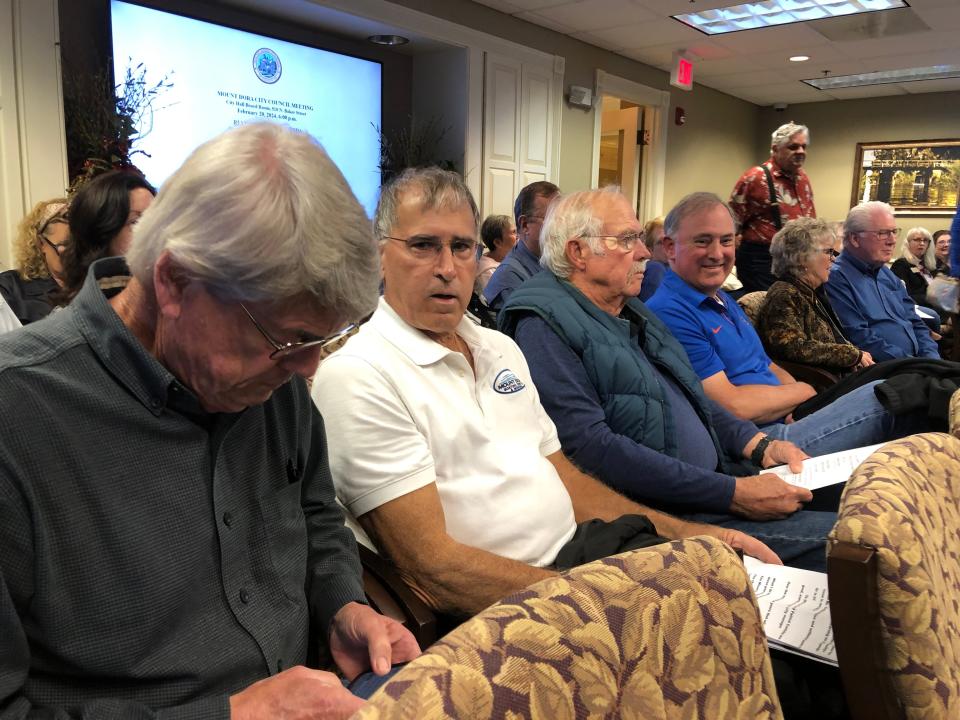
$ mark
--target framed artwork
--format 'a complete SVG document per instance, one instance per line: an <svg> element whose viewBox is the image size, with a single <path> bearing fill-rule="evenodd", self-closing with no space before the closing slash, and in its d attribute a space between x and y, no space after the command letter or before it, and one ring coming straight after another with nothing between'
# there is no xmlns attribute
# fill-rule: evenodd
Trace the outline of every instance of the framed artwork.
<svg viewBox="0 0 960 720"><path fill-rule="evenodd" d="M863 201L878 200L890 203L899 215L937 215L952 216L956 210L960 183L960 139L865 143L858 143L856 148L855 173L851 202L851 206Z"/></svg>

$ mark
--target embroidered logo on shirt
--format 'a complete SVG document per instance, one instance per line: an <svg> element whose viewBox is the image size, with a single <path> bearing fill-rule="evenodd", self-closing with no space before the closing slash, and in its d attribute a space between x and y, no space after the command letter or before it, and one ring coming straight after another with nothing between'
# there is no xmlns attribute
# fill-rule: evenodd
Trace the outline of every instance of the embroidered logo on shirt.
<svg viewBox="0 0 960 720"><path fill-rule="evenodd" d="M717 326L716 328L712 328L712 333L717 335L722 328L722 324L721 326Z"/></svg>
<svg viewBox="0 0 960 720"><path fill-rule="evenodd" d="M509 369L504 369L499 372L496 377L493 384L493 388L497 393L504 394L510 394L518 392L525 388L525 384Z"/></svg>

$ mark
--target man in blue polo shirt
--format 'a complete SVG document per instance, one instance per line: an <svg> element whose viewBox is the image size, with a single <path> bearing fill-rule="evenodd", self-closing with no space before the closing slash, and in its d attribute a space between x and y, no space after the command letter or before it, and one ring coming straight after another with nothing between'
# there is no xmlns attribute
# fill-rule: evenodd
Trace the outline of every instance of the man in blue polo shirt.
<svg viewBox="0 0 960 720"><path fill-rule="evenodd" d="M483 291L483 297L489 307L498 312L512 292L528 279L540 271L540 231L549 204L560 192L558 186L546 181L538 181L525 186L517 196L514 207L517 236L517 242L495 271Z"/></svg>
<svg viewBox="0 0 960 720"><path fill-rule="evenodd" d="M757 333L735 301L720 289L734 262L735 242L735 222L729 207L713 193L694 193L681 200L666 217L664 245L671 267L648 306L665 323L684 348L708 396L738 417L754 421L770 437L791 441L813 456L873 444L895 437L894 419L878 401L871 383L860 387L824 408L793 423L790 413L802 402L816 394L810 385L798 381L768 358Z"/></svg>
<svg viewBox="0 0 960 720"><path fill-rule="evenodd" d="M856 206L850 210L844 223L843 251L832 267L826 287L827 295L843 326L845 333L852 343L870 353L876 361L906 357L940 358L938 349L927 326L916 313L914 301L909 297L902 282L885 264L891 260L899 230L895 223L893 208L885 202L871 201Z"/></svg>

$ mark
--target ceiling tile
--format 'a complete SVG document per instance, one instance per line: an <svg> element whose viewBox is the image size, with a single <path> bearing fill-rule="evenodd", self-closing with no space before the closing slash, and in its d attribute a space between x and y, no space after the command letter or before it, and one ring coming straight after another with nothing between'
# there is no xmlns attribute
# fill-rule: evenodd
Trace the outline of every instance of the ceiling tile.
<svg viewBox="0 0 960 720"><path fill-rule="evenodd" d="M486 5L495 3L513 6L517 8L512 12L529 11L567 4L573 4L568 0L506 0L506 2L501 2L498 0L477 0Z"/></svg>
<svg viewBox="0 0 960 720"><path fill-rule="evenodd" d="M738 53L747 54L755 54L777 50L788 50L801 47L815 47L828 42L825 38L802 23L791 25L748 30L722 35L713 36L711 40Z"/></svg>
<svg viewBox="0 0 960 720"><path fill-rule="evenodd" d="M503 0L472 0L475 2L507 14L514 14L522 9L517 4Z"/></svg>
<svg viewBox="0 0 960 720"><path fill-rule="evenodd" d="M768 106L778 102L784 102L790 104L825 101L831 99L801 83L779 83L771 85L762 85L749 88L737 88L725 91L729 94L759 105ZM788 109L784 117L784 122L791 119Z"/></svg>
<svg viewBox="0 0 960 720"><path fill-rule="evenodd" d="M625 24L615 27L593 30L590 35L601 42L612 48L638 48L651 45L660 45L668 43L677 43L677 48L701 41L702 34L670 18L632 24Z"/></svg>
<svg viewBox="0 0 960 720"><path fill-rule="evenodd" d="M824 93L841 100L903 95L907 94L898 84L888 84L886 85L879 85L845 88L837 88L824 91Z"/></svg>
<svg viewBox="0 0 960 720"><path fill-rule="evenodd" d="M561 23L557 23L531 12L522 12L515 15L516 17L566 35L573 35L574 29Z"/></svg>
<svg viewBox="0 0 960 720"><path fill-rule="evenodd" d="M960 78L952 78L950 79L943 79L911 82L909 83L900 83L899 86L905 91L910 94L918 94L934 92L949 92L960 91Z"/></svg>
<svg viewBox="0 0 960 720"><path fill-rule="evenodd" d="M574 28L578 31L587 31L600 29L621 27L627 25L647 22L657 19L657 14L636 4L630 0L582 0L578 2L562 5L536 14L549 20Z"/></svg>
<svg viewBox="0 0 960 720"><path fill-rule="evenodd" d="M761 70L757 71L732 74L719 77L708 77L712 86L723 89L765 85L786 84L789 82L779 73L768 70ZM695 69L694 78L699 79Z"/></svg>

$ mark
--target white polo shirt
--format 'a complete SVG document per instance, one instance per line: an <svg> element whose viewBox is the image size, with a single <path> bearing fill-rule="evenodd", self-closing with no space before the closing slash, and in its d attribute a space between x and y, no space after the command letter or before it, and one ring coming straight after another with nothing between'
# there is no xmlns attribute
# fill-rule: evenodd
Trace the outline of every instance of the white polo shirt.
<svg viewBox="0 0 960 720"><path fill-rule="evenodd" d="M560 450L556 429L541 405L521 351L509 337L462 320L457 330L472 351L477 377L462 354L447 349L401 319L382 297L376 313L345 346L320 364L311 392L325 423L332 474L340 500L355 518L430 483L436 483L444 513L447 533L459 542L536 566L548 566L575 531L575 522L571 499L547 456Z"/></svg>

